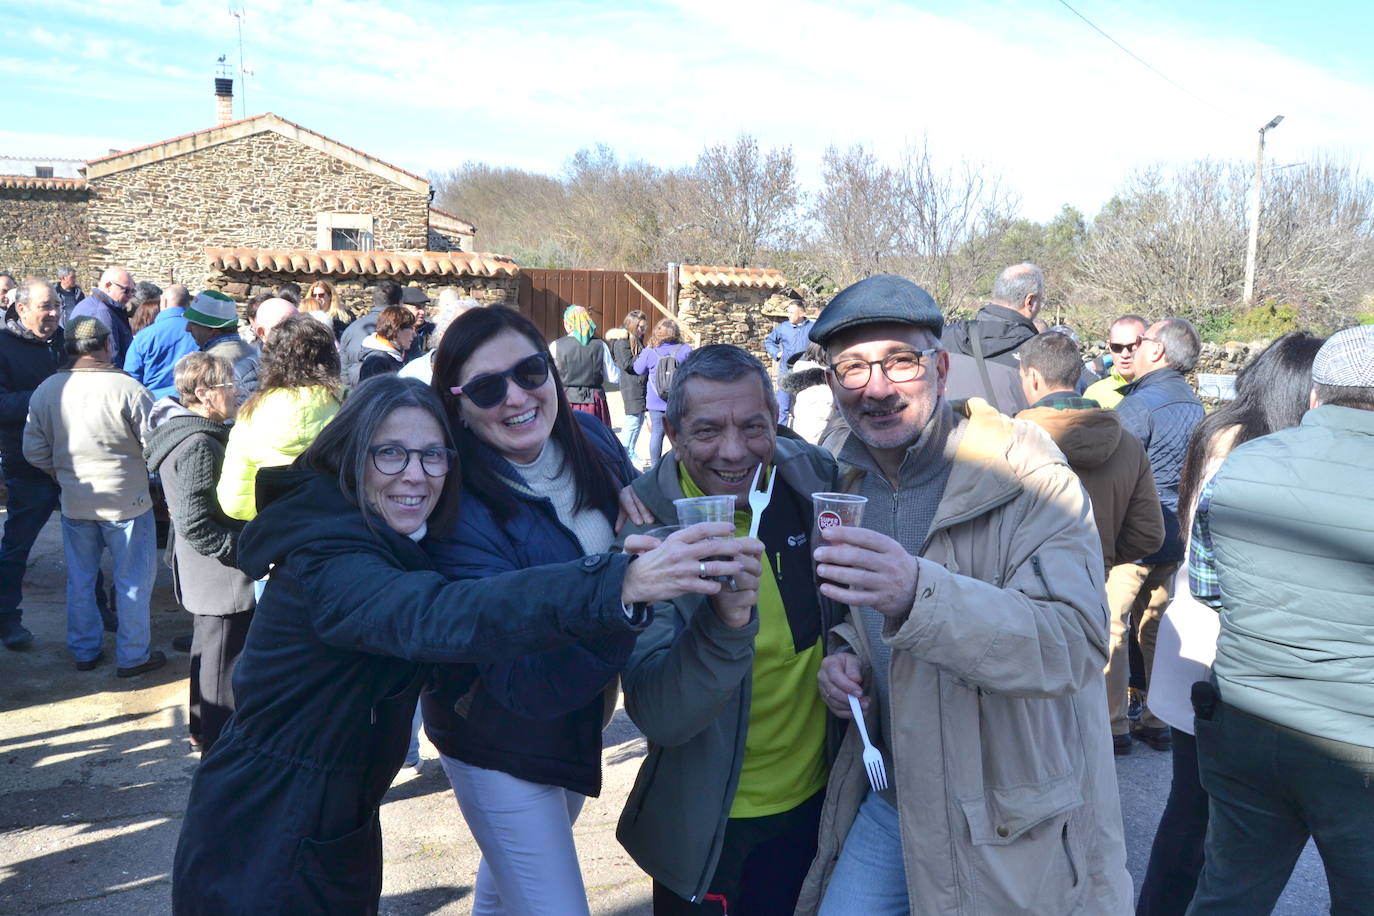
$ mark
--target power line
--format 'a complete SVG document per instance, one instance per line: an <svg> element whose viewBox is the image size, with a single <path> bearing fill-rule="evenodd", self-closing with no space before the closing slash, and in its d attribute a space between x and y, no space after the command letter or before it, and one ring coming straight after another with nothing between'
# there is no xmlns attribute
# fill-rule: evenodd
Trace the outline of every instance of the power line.
<svg viewBox="0 0 1374 916"><path fill-rule="evenodd" d="M1220 113L1226 114L1230 113L1206 100L1177 82L1132 51L1064 0L1058 0L1059 3L1117 47L1136 61L1180 91L1191 97L1202 104Z"/></svg>

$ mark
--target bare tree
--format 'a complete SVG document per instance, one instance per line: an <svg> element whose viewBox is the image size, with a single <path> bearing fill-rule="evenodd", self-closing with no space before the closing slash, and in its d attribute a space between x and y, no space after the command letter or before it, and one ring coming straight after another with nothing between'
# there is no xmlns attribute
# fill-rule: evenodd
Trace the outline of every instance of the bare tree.
<svg viewBox="0 0 1374 916"><path fill-rule="evenodd" d="M881 163L874 152L862 145L855 145L843 151L833 146L827 149L823 157L822 187L815 197L810 216L816 228L816 246L830 261L830 276L842 287L865 277L894 269L896 259L902 251L903 229L902 178L895 170Z"/></svg>
<svg viewBox="0 0 1374 916"><path fill-rule="evenodd" d="M687 174L686 197L679 204L689 223L703 234L700 256L713 262L748 267L761 249L786 244L798 221L797 211L802 198L797 178L794 158L790 147L761 152L755 137L742 133L731 147L722 144L707 147Z"/></svg>

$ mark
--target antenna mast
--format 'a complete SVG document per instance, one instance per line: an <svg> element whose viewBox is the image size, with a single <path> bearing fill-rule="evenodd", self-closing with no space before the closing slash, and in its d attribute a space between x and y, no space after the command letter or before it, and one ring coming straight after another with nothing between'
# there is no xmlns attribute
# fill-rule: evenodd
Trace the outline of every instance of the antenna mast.
<svg viewBox="0 0 1374 916"><path fill-rule="evenodd" d="M241 4L229 3L228 8L229 14L236 19L237 26L239 53L239 71L242 78L242 84L240 97L241 101L241 116L247 118L246 92L248 77L251 71L247 70L244 64L243 35L243 23L245 16L245 12Z"/></svg>

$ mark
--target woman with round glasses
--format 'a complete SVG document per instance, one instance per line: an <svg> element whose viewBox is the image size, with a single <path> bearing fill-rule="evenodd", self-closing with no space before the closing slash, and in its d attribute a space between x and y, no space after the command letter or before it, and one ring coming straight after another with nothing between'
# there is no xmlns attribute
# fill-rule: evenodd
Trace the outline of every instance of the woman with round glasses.
<svg viewBox="0 0 1374 916"><path fill-rule="evenodd" d="M588 912L571 829L586 797L600 794L601 732L614 707L617 676L635 641L629 633L586 640L564 649L481 666L477 682L440 676L422 698L426 732L439 751L459 804L483 854L474 891L473 914L575 914ZM494 308L470 312L448 329L435 356L434 382L456 431L463 483L464 512L454 526L433 533L425 543L438 569L457 579L477 579L601 553L613 542L619 490L637 475L611 431L592 416L571 410L539 330L513 310ZM707 556L700 539L687 539L697 557ZM544 591L550 587L531 576L527 588ZM728 545L718 554L733 556Z"/></svg>
<svg viewBox="0 0 1374 916"><path fill-rule="evenodd" d="M377 913L381 884L381 836L377 807L403 760L416 698L433 662L450 664L449 678L476 671L460 665L571 646L577 639L618 644L643 627L649 616L644 604L685 592L713 593L720 586L698 575L739 572L737 562L701 562L721 541L650 552L636 559L606 554L475 581L451 581L435 572L419 542L430 524L446 528L455 513L459 482L447 419L435 394L418 382L388 374L365 382L292 467L265 469L260 476L264 508L239 538L239 565L252 577L274 572L260 601L235 678L237 710L195 774L174 862L172 903L176 914L272 913L276 914Z"/></svg>
<svg viewBox="0 0 1374 916"><path fill-rule="evenodd" d="M317 280L310 286L307 294L300 304L299 308L301 312L310 314L329 327L337 341L354 317L342 305L338 298L336 289L332 284L324 280Z"/></svg>

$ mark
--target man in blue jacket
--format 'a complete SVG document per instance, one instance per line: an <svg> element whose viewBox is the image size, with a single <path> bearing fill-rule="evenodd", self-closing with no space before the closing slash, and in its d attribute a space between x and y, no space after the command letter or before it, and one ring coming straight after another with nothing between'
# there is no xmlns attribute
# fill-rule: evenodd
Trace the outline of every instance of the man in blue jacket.
<svg viewBox="0 0 1374 916"><path fill-rule="evenodd" d="M68 317L68 321L83 315L95 318L111 331L111 365L121 369L133 337L127 306L135 290L135 281L128 271L119 267L106 268L102 274L97 288L74 307Z"/></svg>
<svg viewBox="0 0 1374 916"><path fill-rule="evenodd" d="M32 391L66 361L62 331L58 323L60 307L52 288L42 281L31 281L20 287L18 304L6 312L0 328L0 463L8 493L3 539L0 543L0 641L10 650L26 649L33 641L32 633L21 624L22 582L31 548L59 501L59 489L52 477L28 463L22 453L22 437Z"/></svg>
<svg viewBox="0 0 1374 916"><path fill-rule="evenodd" d="M1184 556L1178 516L1178 486L1192 430L1205 414L1204 407L1184 375L1195 368L1202 343L1192 324L1183 318L1166 318L1151 325L1139 339L1134 361L1135 380L1123 389L1124 397L1116 409L1123 428L1138 437L1145 448L1160 501L1165 525L1165 541L1160 550L1145 558L1121 557L1108 578L1107 589L1109 604L1114 618L1132 621L1144 660L1147 688L1159 622L1172 596L1175 575ZM1137 725L1132 726L1131 736L1157 750L1168 750L1171 744L1168 727L1145 708Z"/></svg>
<svg viewBox="0 0 1374 916"><path fill-rule="evenodd" d="M809 333L815 322L806 318L804 306L800 302L794 301L787 306L787 319L774 327L764 341L765 350L777 362L776 377L779 381L787 373L794 358L804 353L809 345ZM778 388L776 395L779 404L778 419L783 424L790 422L792 395Z"/></svg>
<svg viewBox="0 0 1374 916"><path fill-rule="evenodd" d="M1221 611L1213 683L1195 685L1193 696L1200 777L1211 803L1204 866L1189 913L1270 913L1309 837L1315 839L1328 878L1332 912L1368 912L1374 890L1374 702L1374 615L1370 614L1374 558L1374 326L1339 331L1323 344L1313 363L1311 409L1298 425L1235 447L1201 495L1194 522L1188 581L1195 597Z"/></svg>
<svg viewBox="0 0 1374 916"><path fill-rule="evenodd" d="M155 399L176 394L174 370L181 357L198 349L196 342L188 332L184 309L190 302L189 292L183 284L174 284L166 289L161 296L159 313L151 325L135 335L124 363L124 370L150 390Z"/></svg>

